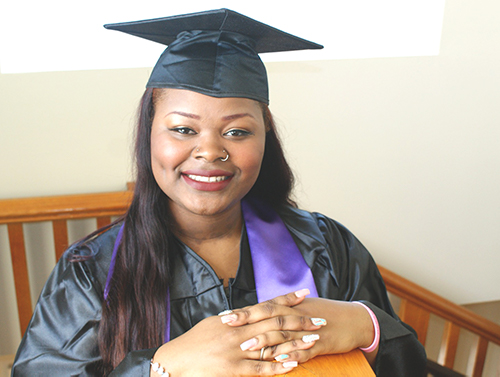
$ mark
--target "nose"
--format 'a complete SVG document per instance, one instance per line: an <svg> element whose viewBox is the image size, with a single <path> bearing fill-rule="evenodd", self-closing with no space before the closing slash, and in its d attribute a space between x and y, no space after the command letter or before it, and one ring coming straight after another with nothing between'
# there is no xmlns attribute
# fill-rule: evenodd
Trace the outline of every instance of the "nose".
<svg viewBox="0 0 500 377"><path fill-rule="evenodd" d="M222 142L216 138L211 137L209 138L200 139L200 141L194 150L193 154L194 158L198 159L202 159L208 162L214 162L225 159L228 155L224 147Z"/></svg>

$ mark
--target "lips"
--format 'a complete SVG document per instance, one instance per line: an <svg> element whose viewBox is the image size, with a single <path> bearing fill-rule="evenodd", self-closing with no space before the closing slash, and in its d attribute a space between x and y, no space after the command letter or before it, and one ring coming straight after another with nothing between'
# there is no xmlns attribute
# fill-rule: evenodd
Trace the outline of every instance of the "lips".
<svg viewBox="0 0 500 377"><path fill-rule="evenodd" d="M197 190L204 191L218 191L224 189L228 185L232 178L232 174L226 171L220 170L202 171L199 170L195 171L186 171L181 174L187 184L193 188Z"/></svg>

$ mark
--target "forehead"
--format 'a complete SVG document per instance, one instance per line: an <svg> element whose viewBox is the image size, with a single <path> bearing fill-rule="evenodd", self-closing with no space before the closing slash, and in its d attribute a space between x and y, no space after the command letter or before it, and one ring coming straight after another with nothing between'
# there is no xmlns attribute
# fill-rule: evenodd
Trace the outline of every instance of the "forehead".
<svg viewBox="0 0 500 377"><path fill-rule="evenodd" d="M249 113L255 116L258 115L262 116L262 108L260 103L252 99L235 97L219 98L206 95L192 91L180 89L155 89L154 100L155 110L160 112L169 111L181 111L196 114L201 116L206 115L227 115L241 113Z"/></svg>

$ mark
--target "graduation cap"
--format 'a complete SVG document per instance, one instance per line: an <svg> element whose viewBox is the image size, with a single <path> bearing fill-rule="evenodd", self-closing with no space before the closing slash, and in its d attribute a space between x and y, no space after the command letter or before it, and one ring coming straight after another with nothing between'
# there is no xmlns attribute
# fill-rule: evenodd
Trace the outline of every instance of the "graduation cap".
<svg viewBox="0 0 500 377"><path fill-rule="evenodd" d="M146 86L150 88L173 88L190 90L215 97L242 97L252 99L269 104L267 76L265 68L258 54L260 53L324 48L322 46L287 33L228 9L220 9L162 18L104 25L105 28L120 31L163 44L168 46L157 62Z"/></svg>

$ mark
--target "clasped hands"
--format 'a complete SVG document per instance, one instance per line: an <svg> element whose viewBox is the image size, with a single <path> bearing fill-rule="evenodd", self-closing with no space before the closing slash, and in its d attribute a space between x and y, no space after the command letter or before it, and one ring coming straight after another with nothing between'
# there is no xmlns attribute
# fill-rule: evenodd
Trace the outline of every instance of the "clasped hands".
<svg viewBox="0 0 500 377"><path fill-rule="evenodd" d="M244 376L284 374L290 371L299 364L319 355L347 352L355 348L368 346L373 339L373 326L368 313L363 307L352 303L318 298L306 298L309 290L300 290L265 302L204 319L187 332L160 347L155 354L153 359L164 367L172 377L189 376Z"/></svg>

